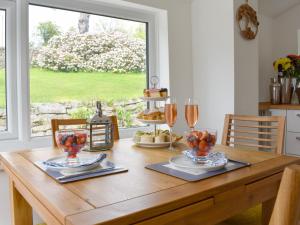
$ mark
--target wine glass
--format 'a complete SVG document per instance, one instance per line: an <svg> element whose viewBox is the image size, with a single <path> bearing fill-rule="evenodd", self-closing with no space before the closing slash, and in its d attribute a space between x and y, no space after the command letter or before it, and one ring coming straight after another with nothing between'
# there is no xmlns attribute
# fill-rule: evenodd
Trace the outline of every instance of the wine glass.
<svg viewBox="0 0 300 225"><path fill-rule="evenodd" d="M198 103L195 99L191 98L190 98L186 101L185 106L185 118L188 125L192 132L194 129L194 128L198 121L199 113L198 107Z"/></svg>
<svg viewBox="0 0 300 225"><path fill-rule="evenodd" d="M176 121L177 117L177 108L176 99L174 98L169 98L166 103L165 106L165 118L168 125L170 129L170 145L169 149L172 150L174 150L173 146L172 135L172 129Z"/></svg>

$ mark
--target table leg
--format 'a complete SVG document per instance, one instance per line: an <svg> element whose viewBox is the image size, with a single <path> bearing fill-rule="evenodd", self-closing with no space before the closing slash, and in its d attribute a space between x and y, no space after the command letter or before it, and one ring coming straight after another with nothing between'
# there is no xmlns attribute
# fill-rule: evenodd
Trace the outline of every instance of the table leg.
<svg viewBox="0 0 300 225"><path fill-rule="evenodd" d="M14 182L10 179L9 184L10 182L10 196L11 206L12 224L15 225L32 225L33 223L32 212L32 208L23 197L15 187Z"/></svg>
<svg viewBox="0 0 300 225"><path fill-rule="evenodd" d="M271 217L274 206L276 199L277 198L273 198L267 201L262 203L262 225L268 225Z"/></svg>

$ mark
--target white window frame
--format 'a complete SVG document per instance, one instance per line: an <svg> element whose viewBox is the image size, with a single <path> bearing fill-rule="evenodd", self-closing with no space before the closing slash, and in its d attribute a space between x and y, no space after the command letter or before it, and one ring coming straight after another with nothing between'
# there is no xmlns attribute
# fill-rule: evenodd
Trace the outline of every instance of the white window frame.
<svg viewBox="0 0 300 225"><path fill-rule="evenodd" d="M7 118L14 118L10 127L15 131L11 137L0 134L0 142L3 147L8 149L29 148L51 146L51 136L39 137L31 137L30 103L29 56L29 4L51 7L84 12L88 13L125 19L148 23L148 58L149 62L148 69L149 77L156 75L160 76L162 86L169 88L169 74L167 14L166 10L158 9L118 0L14 0L10 1L6 0L0 0L0 2L9 2L13 7L15 4L15 8L16 16L16 21L12 18L12 23L16 23L16 28L15 35L12 35L12 42L17 43L17 47L12 52L10 59L17 59L17 75L13 80L11 90L15 90L11 93L12 104L9 108L13 110ZM121 138L131 137L138 128L132 128L128 129L120 129L120 134ZM9 140L12 138L18 138L15 140Z"/></svg>
<svg viewBox="0 0 300 225"><path fill-rule="evenodd" d="M16 60L16 16L15 3L11 1L3 0L0 3L0 9L6 10L5 23L5 57L6 64L5 62L6 82L6 107L7 131L0 131L0 140L15 139L18 137L18 128L17 105L17 91Z"/></svg>

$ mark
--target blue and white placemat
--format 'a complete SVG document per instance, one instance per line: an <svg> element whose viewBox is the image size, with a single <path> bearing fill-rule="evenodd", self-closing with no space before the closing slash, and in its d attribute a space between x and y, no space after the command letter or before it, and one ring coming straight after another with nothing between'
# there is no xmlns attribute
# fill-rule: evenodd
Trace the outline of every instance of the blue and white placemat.
<svg viewBox="0 0 300 225"><path fill-rule="evenodd" d="M101 163L101 167L100 165L97 167L91 170L78 172L74 173L66 173L66 172L49 169L43 162L44 161L38 161L34 164L58 182L61 183L67 183L86 179L91 178L103 176L113 174L119 173L126 172L129 170L121 166L116 165L110 166L114 163L107 161L109 163Z"/></svg>
<svg viewBox="0 0 300 225"><path fill-rule="evenodd" d="M229 159L228 164L222 169L214 171L208 171L196 169L188 169L174 166L168 162L164 162L155 164L152 164L145 167L149 169L162 173L182 179L188 181L192 182L193 181L197 181L205 179L221 174L231 171L239 169L245 167L250 166L250 163L241 162L232 160Z"/></svg>

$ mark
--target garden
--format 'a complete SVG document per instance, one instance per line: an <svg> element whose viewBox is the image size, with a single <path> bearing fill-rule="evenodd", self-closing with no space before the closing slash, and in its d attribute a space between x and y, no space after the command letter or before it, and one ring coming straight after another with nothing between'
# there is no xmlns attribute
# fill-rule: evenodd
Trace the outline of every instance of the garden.
<svg viewBox="0 0 300 225"><path fill-rule="evenodd" d="M95 112L95 101L102 100L105 114L117 114L119 126L125 128L142 126L134 117L146 106L140 98L146 85L146 44L145 37L140 26L133 32L117 29L111 29L104 32L88 32L87 26L89 22L79 19L78 30L72 29L64 32L54 23L50 21L38 23L35 34L40 37L30 41L30 89L32 136L42 136L51 134L50 122L52 118L90 118ZM0 75L0 90L4 90L5 84L5 71L1 68ZM0 108L5 108L5 93L0 92ZM6 120L4 110L0 115L0 119ZM78 13L79 17L86 18L86 14Z"/></svg>

